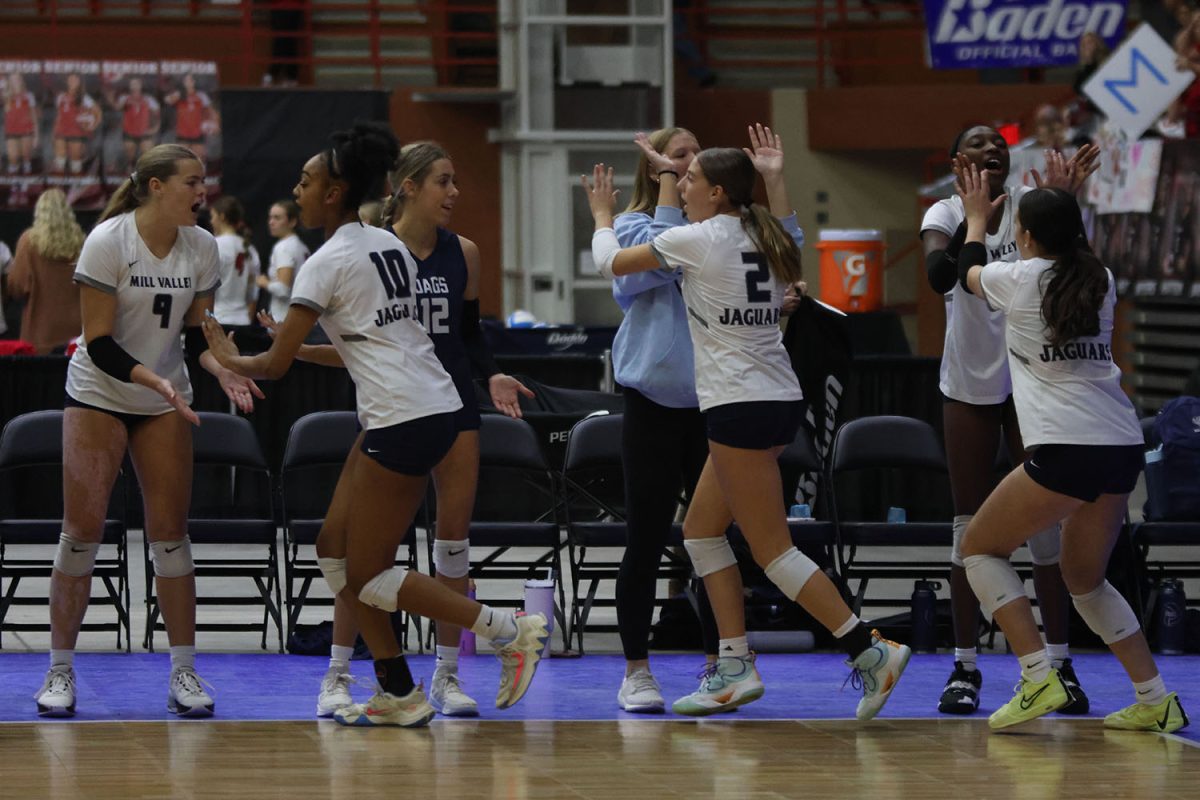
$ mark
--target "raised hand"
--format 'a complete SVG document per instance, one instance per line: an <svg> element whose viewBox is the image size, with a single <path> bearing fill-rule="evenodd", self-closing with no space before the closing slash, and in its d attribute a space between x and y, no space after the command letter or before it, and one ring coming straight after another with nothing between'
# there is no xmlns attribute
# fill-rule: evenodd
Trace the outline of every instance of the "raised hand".
<svg viewBox="0 0 1200 800"><path fill-rule="evenodd" d="M665 171L676 171L676 167L673 161L666 155L657 151L651 144L646 133L640 132L635 134L634 141L646 157L651 169L651 176L654 181L658 182L658 173ZM680 174L677 178L683 178Z"/></svg>
<svg viewBox="0 0 1200 800"><path fill-rule="evenodd" d="M985 225L993 212L1000 208L1007 201L1007 193L1002 194L993 201L990 196L990 189L986 170L981 172L975 164L960 156L966 163L955 163L956 188L962 200L968 223L981 221Z"/></svg>
<svg viewBox="0 0 1200 800"><path fill-rule="evenodd" d="M749 156L756 170L766 179L782 175L784 167L784 156L781 139L777 134L773 134L770 128L763 126L760 122L754 125L748 126L751 148L743 148L744 152Z"/></svg>
<svg viewBox="0 0 1200 800"><path fill-rule="evenodd" d="M619 192L613 188L613 169L601 163L595 165L593 171L593 181L589 184L586 174L581 176L581 184L587 196L591 212L598 228L611 226L612 218Z"/></svg>

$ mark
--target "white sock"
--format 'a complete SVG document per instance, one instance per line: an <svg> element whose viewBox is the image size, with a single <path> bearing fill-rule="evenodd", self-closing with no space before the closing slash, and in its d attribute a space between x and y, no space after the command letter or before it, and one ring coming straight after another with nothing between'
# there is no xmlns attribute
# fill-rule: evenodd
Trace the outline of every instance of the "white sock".
<svg viewBox="0 0 1200 800"><path fill-rule="evenodd" d="M851 616L838 628L832 632L835 638L839 639L845 636L859 625L861 621L857 615L851 613Z"/></svg>
<svg viewBox="0 0 1200 800"><path fill-rule="evenodd" d="M437 645L436 648L436 669L446 669L457 673L459 647Z"/></svg>
<svg viewBox="0 0 1200 800"><path fill-rule="evenodd" d="M977 648L958 648L956 647L954 651L956 661L961 663L965 671L969 672L977 670Z"/></svg>
<svg viewBox="0 0 1200 800"><path fill-rule="evenodd" d="M477 635L490 640L497 645L504 645L516 638L517 634L517 627L514 613L510 611L498 611L482 604L479 616L476 621L471 627L472 632Z"/></svg>
<svg viewBox="0 0 1200 800"><path fill-rule="evenodd" d="M196 649L194 645L190 646L169 646L172 672L184 667L194 669Z"/></svg>
<svg viewBox="0 0 1200 800"><path fill-rule="evenodd" d="M50 657L51 667L62 666L73 668L75 652L73 649L66 649L62 650L50 649Z"/></svg>
<svg viewBox="0 0 1200 800"><path fill-rule="evenodd" d="M720 639L719 643L718 654L719 658L746 658L749 654L749 650L747 638L744 634L743 636L726 639Z"/></svg>
<svg viewBox="0 0 1200 800"><path fill-rule="evenodd" d="M1067 643L1057 644L1047 642L1046 647L1046 652L1051 661L1054 668L1060 668L1065 659L1069 657L1069 646Z"/></svg>
<svg viewBox="0 0 1200 800"><path fill-rule="evenodd" d="M334 668L343 673L349 672L350 665L349 663L353 655L354 650L354 646L341 646L335 644L331 646L330 668Z"/></svg>
<svg viewBox="0 0 1200 800"><path fill-rule="evenodd" d="M1022 677L1027 681L1035 684L1046 680L1052 667L1050 660L1044 648L1019 658L1022 670Z"/></svg>
<svg viewBox="0 0 1200 800"><path fill-rule="evenodd" d="M1157 705L1167 698L1168 693L1161 675L1160 674L1147 681L1139 683L1135 681L1133 684L1137 701L1142 704L1149 705Z"/></svg>

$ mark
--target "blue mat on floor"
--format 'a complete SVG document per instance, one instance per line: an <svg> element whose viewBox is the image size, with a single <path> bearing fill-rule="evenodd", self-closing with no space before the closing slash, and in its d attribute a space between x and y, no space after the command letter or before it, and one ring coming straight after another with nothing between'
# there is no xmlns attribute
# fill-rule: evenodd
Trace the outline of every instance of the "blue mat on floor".
<svg viewBox="0 0 1200 800"><path fill-rule="evenodd" d="M478 700L484 720L583 720L656 719L619 711L615 701L625 663L619 655L589 655L583 658L542 660L533 688L515 708L499 712L493 706L499 663L488 654L461 658L460 671L465 689ZM197 664L200 674L214 686L218 720L313 720L318 686L327 666L326 658L270 654L199 654ZM848 672L839 654L764 654L757 661L767 689L764 698L731 714L709 719L748 720L852 719L859 694L844 682ZM73 721L118 721L174 719L164 708L170 658L165 654L82 653L77 656L78 714ZM953 663L952 655L914 655L900 684L880 716L891 718L937 718L936 703ZM0 653L0 723L37 721L32 695L40 687L48 662L45 653ZM1080 654L1073 657L1077 673L1091 700L1091 717L1100 717L1133 701L1132 688L1116 660L1109 654ZM1019 671L1015 657L983 654L980 659L984 682L979 720L1010 698ZM698 655L659 655L651 661L668 702L695 689L703 658ZM1193 697L1188 689L1200 683L1200 656L1162 657L1158 661L1168 687L1179 689L1185 704L1200 714L1200 697ZM434 665L433 656L409 656L414 676L428 684ZM370 661L352 662L352 672L368 684L372 679ZM1181 734L1200 743L1200 720ZM354 690L357 699L366 699L370 690L365 685ZM657 719L683 720L669 713Z"/></svg>

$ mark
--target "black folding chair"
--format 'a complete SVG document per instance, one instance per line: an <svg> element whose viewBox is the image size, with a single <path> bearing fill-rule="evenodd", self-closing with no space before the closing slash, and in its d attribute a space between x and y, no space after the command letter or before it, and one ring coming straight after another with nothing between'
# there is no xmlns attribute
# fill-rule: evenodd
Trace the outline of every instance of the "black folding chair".
<svg viewBox="0 0 1200 800"><path fill-rule="evenodd" d="M353 411L324 411L305 415L295 422L290 430L280 470L280 484L284 533L284 578L287 614L287 634L290 638L305 606L329 608L335 603L332 597L309 597L313 582L324 583L314 548L345 461L358 436L357 417ZM417 569L415 528L410 528L407 538L407 561L400 562L411 569ZM407 646L408 617L401 612L402 648ZM422 626L419 618L414 617L420 644Z"/></svg>
<svg viewBox="0 0 1200 800"><path fill-rule="evenodd" d="M262 622L198 622L196 628L201 631L261 631L261 645L265 650L269 625L273 622L278 633L279 651L283 652L283 628L278 567L277 530L274 516L271 477L252 425L243 417L217 412L199 412L201 426L193 428L193 482L187 529L193 546L198 606L263 606ZM148 536L144 540L147 615L145 646L153 652L155 630L165 630L155 589L153 566L150 557ZM256 593L236 595L208 595L201 590L205 578L246 578L253 582Z"/></svg>
<svg viewBox="0 0 1200 800"><path fill-rule="evenodd" d="M921 420L897 416L874 416L856 419L842 425L835 434L828 469L831 514L836 526L837 550L840 572L848 584L856 578L859 582L852 609L858 613L864 605L908 605L908 598L865 599L870 579L948 579L950 563L947 554L953 542L953 523L937 517L936 509L946 504L936 502L936 495L948 495L947 469L942 445L934 428ZM901 561L861 559L860 550L883 548L938 548L936 560ZM888 506L905 507L907 522L884 522ZM859 514L850 514L846 500L852 489L858 491ZM845 479L853 474L853 484Z"/></svg>
<svg viewBox="0 0 1200 800"><path fill-rule="evenodd" d="M12 606L48 605L48 595L24 596L17 594L22 579L50 579L63 522L62 470L63 411L46 409L11 418L0 435L0 631L48 631L49 623L18 623L5 621ZM117 649L130 650L130 599L125 502L125 476L123 472L116 477L102 534L102 544L92 576L104 587L104 595L92 597L90 606L111 605L116 613L116 621L83 623L81 631L117 631ZM42 557L34 557L26 551L36 549ZM12 548L21 547L18 556Z"/></svg>
<svg viewBox="0 0 1200 800"><path fill-rule="evenodd" d="M556 478L547 464L532 428L524 421L494 414L484 414L480 433L480 472L475 504L469 529L472 560L469 576L476 581L495 579L522 581L542 577L548 572L555 579L557 596L555 615L565 646L569 647L569 629L564 617L565 600L564 579L561 560L562 539L558 509L560 503ZM521 600L493 599L488 603L501 607L521 607ZM436 510L434 506L432 523L436 525Z"/></svg>

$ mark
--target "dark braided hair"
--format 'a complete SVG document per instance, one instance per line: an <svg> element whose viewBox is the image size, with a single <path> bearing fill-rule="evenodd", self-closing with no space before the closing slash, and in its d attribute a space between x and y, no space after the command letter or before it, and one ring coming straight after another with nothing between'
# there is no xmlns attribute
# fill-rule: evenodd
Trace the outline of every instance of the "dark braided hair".
<svg viewBox="0 0 1200 800"><path fill-rule="evenodd" d="M347 211L356 210L365 201L379 199L384 193L388 174L395 168L400 150L399 142L388 126L383 123L359 121L351 129L334 132L330 138L331 145L324 153L326 167L331 177L347 184L344 207Z"/></svg>

